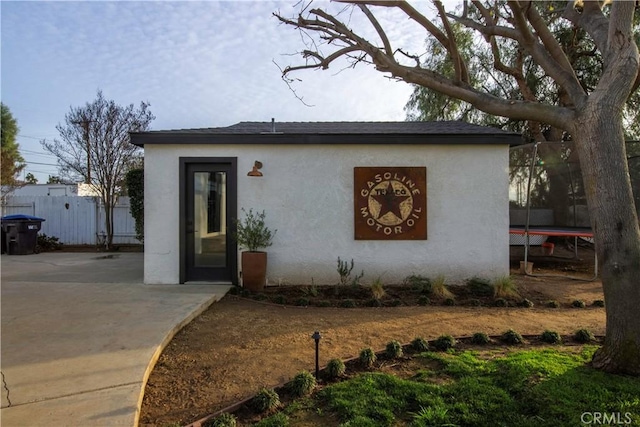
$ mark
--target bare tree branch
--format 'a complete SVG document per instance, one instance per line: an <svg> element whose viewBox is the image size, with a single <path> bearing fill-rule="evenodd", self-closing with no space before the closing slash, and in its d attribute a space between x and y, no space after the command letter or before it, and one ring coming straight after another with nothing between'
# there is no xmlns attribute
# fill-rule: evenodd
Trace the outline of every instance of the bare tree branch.
<svg viewBox="0 0 640 427"><path fill-rule="evenodd" d="M309 13L317 18L311 19L300 17L295 21L275 14L280 21L299 28L320 33L342 41L349 46L338 49L327 58L319 54L313 56L318 62L286 67L283 71L284 76L299 70L325 68L332 61L355 51L360 51L368 55L377 69L389 73L395 78L399 78L407 82L417 84L473 104L478 108L491 114L525 120L532 114L539 115L541 121L563 128L573 115L571 110L560 107L533 103L529 101L507 100L475 89L465 82L457 79L452 80L428 70L399 64L393 56L354 33L334 16L318 9L313 9ZM449 40L443 32L405 1L384 2L383 6L397 6L412 19L418 22L432 34L447 48ZM495 29L497 33L506 32L510 37L523 38L517 31L504 27L493 26L486 32L489 36ZM357 4L375 4L367 1L356 1ZM309 58L309 54L305 52L304 57ZM342 3L355 3L343 0Z"/></svg>
<svg viewBox="0 0 640 427"><path fill-rule="evenodd" d="M445 46L451 57L453 63L457 81L469 83L469 77L467 67L458 50L454 34L441 1L434 1L436 6L442 23L447 35L447 43Z"/></svg>
<svg viewBox="0 0 640 427"><path fill-rule="evenodd" d="M288 71L284 70L274 61L272 61L280 71L282 80L286 83L289 89L300 102L304 105L308 107L313 107L313 105L311 105L305 102L302 97L299 96L296 91L291 85L291 84L293 80L292 79L287 77L287 75Z"/></svg>
<svg viewBox="0 0 640 427"><path fill-rule="evenodd" d="M367 7L363 4L358 4L359 7L372 24L376 30L383 43L385 50L386 54L393 57L393 50L386 34L377 20Z"/></svg>
<svg viewBox="0 0 640 427"><path fill-rule="evenodd" d="M526 11L526 16L534 29L538 37L541 41L543 45L562 69L569 73L573 73L573 68L562 48L549 28L537 11L529 1Z"/></svg>
<svg viewBox="0 0 640 427"><path fill-rule="evenodd" d="M581 13L574 7L575 2L571 0L567 0L562 16L578 27L583 28L593 39L602 55L606 56L608 49L608 32L609 22L602 12L601 7L598 1L588 1L584 2L584 6Z"/></svg>
<svg viewBox="0 0 640 427"><path fill-rule="evenodd" d="M522 8L517 1L510 1L508 4L513 13L514 21L514 25L520 36L518 40L523 48L527 50L541 67L571 96L572 100L575 105L581 105L586 99L586 94L575 75L573 69L567 70L553 56L547 49L528 28L529 23ZM531 3L527 4L531 7Z"/></svg>

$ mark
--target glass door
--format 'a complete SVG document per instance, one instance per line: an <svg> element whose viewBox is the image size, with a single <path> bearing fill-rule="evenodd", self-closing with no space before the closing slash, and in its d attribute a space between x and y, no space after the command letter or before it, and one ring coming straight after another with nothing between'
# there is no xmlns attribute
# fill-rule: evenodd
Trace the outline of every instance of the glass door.
<svg viewBox="0 0 640 427"><path fill-rule="evenodd" d="M231 165L223 163L187 163L186 168L186 178L185 235L185 281L232 282L235 270L236 248L231 235L232 218L235 214L235 203L229 203L230 199L235 201L235 194L230 194L235 186L231 185L234 179Z"/></svg>

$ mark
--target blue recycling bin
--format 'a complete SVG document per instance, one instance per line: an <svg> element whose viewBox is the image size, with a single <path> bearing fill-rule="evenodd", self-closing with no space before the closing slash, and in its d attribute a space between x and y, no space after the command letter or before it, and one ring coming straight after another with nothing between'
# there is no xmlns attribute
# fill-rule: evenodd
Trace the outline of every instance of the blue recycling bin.
<svg viewBox="0 0 640 427"><path fill-rule="evenodd" d="M6 253L10 255L26 255L35 253L37 241L37 236L45 219L29 215L18 214L16 215L8 215L1 218L2 242L2 253Z"/></svg>

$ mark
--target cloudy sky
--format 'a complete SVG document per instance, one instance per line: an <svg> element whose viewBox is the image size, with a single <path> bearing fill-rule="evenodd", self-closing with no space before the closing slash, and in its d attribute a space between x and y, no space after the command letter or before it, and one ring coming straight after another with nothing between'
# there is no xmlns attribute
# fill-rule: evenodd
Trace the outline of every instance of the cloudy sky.
<svg viewBox="0 0 640 427"><path fill-rule="evenodd" d="M98 89L122 106L148 101L156 118L151 126L155 130L225 126L244 121L304 121L405 120L403 108L411 92L409 84L392 81L365 64L349 70L341 62L328 71L307 71L296 73L295 91L312 107L302 105L281 79L278 67L298 63L299 57L290 55L304 49L300 35L292 28L279 24L272 14L275 10L292 17L298 9L296 2L260 1L79 1L1 1L1 100L10 108L20 127L18 141L28 165L26 172L32 172L44 184L49 174L56 174L55 159L43 153L39 140L57 138L56 124L62 123L71 106L80 106L95 99ZM380 18L394 23L391 36L398 42L421 50L424 36L413 23L382 9ZM366 27L360 13L343 13L354 28ZM343 9L342 5L330 4L333 10ZM369 28L365 33L376 39Z"/></svg>

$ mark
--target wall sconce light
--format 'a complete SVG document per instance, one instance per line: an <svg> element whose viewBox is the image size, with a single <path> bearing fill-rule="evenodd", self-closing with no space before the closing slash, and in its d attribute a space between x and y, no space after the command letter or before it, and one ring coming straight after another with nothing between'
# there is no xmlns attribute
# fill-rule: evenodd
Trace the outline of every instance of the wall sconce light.
<svg viewBox="0 0 640 427"><path fill-rule="evenodd" d="M263 176L262 172L258 171L262 168L263 165L261 161L255 161L254 165L251 171L247 173L247 176L256 177L261 177Z"/></svg>

